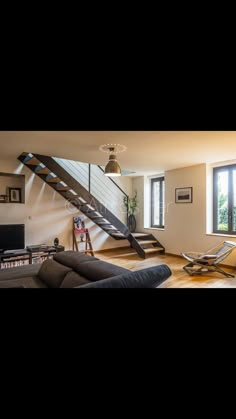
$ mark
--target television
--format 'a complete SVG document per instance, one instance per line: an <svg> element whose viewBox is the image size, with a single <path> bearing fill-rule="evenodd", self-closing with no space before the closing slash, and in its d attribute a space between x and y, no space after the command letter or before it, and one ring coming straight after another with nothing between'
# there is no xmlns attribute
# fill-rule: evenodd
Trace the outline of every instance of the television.
<svg viewBox="0 0 236 419"><path fill-rule="evenodd" d="M4 224L0 225L0 252L4 252L6 250L13 250L24 249L25 247L25 225L23 224Z"/></svg>

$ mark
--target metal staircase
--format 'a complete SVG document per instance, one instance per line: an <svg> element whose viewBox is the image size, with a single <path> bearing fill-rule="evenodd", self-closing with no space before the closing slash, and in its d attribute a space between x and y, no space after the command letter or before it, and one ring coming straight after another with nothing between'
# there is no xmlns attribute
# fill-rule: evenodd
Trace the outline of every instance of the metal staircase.
<svg viewBox="0 0 236 419"><path fill-rule="evenodd" d="M80 183L78 179L73 176L58 163L58 159L52 157L24 152L18 158L20 161L58 193L89 218L104 231L113 238L117 240L127 239L140 257L145 258L147 254L156 252L165 253L164 247L157 241L153 235L142 233L131 233L125 223L116 216Z"/></svg>

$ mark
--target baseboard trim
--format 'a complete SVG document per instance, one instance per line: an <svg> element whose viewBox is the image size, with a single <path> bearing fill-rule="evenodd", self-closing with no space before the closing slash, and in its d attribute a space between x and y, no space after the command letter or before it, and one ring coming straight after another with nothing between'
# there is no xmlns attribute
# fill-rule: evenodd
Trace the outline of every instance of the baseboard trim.
<svg viewBox="0 0 236 419"><path fill-rule="evenodd" d="M184 259L183 256L179 255L181 254L177 254L166 252L165 251L165 255L170 256L178 257Z"/></svg>

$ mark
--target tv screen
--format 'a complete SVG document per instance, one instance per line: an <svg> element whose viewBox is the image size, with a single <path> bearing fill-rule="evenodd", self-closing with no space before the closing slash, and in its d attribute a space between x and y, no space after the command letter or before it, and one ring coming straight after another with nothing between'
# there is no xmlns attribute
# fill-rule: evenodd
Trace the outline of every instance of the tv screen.
<svg viewBox="0 0 236 419"><path fill-rule="evenodd" d="M25 249L25 225L23 224L3 224L5 225L0 225L0 252L7 250Z"/></svg>

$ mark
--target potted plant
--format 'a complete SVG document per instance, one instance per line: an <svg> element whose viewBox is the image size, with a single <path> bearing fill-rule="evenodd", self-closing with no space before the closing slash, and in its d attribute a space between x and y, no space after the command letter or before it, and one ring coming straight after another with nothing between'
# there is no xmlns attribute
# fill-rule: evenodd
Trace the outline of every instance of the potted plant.
<svg viewBox="0 0 236 419"><path fill-rule="evenodd" d="M136 226L136 220L134 215L137 210L138 206L137 195L137 191L135 191L135 193L133 197L125 196L123 200L125 206L127 210L128 218L128 227L130 231L131 232L135 232Z"/></svg>

